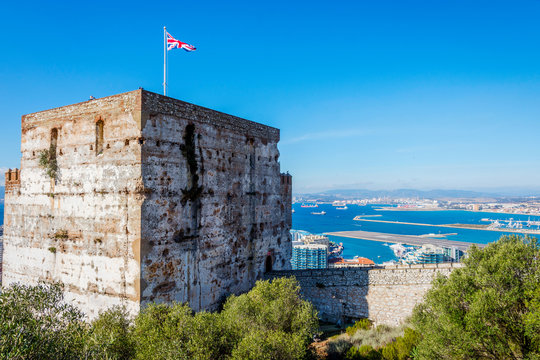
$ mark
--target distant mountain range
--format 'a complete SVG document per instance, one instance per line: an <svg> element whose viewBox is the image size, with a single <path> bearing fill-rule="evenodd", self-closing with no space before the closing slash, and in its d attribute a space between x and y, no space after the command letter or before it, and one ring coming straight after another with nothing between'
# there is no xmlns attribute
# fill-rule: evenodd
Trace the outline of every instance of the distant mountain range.
<svg viewBox="0 0 540 360"><path fill-rule="evenodd" d="M4 198L5 191L5 187L4 186L0 186L0 199L3 200Z"/></svg>
<svg viewBox="0 0 540 360"><path fill-rule="evenodd" d="M540 195L540 191L534 191L530 192L522 190L512 190L487 192L463 190L449 190L441 189L427 190L407 189L385 190L349 189L336 189L316 193L304 194L295 194L295 196L299 196L313 198L317 198L322 200L345 199L380 198L382 197L393 198L415 198L438 199L471 199L480 198L485 199L494 198L517 197L536 196Z"/></svg>

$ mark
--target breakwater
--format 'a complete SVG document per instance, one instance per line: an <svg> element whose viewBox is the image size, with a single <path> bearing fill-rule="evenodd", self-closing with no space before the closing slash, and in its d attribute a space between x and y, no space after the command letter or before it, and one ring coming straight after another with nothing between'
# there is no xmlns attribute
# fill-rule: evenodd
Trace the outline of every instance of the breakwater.
<svg viewBox="0 0 540 360"><path fill-rule="evenodd" d="M392 234L366 231L341 231L339 232L329 232L324 234L327 235L344 237L367 240L388 243L400 243L415 246L421 246L425 244L431 244L443 247L449 247L447 248L455 247L463 251L467 251L469 247L473 244L480 247L486 246L486 244L482 244L450 240L443 238L432 238L423 236L411 235Z"/></svg>
<svg viewBox="0 0 540 360"><path fill-rule="evenodd" d="M464 266L459 263L446 263L442 264L406 265L384 266L360 268L276 271L266 274L266 278L286 277L293 276L297 279L300 285L302 295L316 307L322 320L339 323L361 318L368 318L376 324L398 325L411 315L414 306L422 301L425 294L431 287L433 279L439 274L447 276L455 269Z"/></svg>
<svg viewBox="0 0 540 360"><path fill-rule="evenodd" d="M435 224L417 223L397 221L366 219L362 218L362 216L358 216L353 219L356 221L370 222L377 223L399 224L404 225L410 225L432 227L459 228L475 230L506 232L506 233L511 232L527 234L540 234L540 230L519 229L497 228L488 228L488 225L466 224Z"/></svg>

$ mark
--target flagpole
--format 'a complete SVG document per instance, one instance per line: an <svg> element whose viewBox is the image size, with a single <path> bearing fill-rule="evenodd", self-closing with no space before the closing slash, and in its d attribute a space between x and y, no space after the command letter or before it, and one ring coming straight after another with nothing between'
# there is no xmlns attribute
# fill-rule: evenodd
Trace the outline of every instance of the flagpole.
<svg viewBox="0 0 540 360"><path fill-rule="evenodd" d="M166 27L164 27L164 59L163 86L163 93L166 97L166 85L167 87L166 80L166 74L167 68L166 70L167 51L167 42Z"/></svg>

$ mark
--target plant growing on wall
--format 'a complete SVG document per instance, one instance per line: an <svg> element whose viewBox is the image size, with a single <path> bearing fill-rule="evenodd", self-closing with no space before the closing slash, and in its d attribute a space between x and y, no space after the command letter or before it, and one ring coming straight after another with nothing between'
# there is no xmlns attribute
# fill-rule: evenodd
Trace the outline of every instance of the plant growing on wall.
<svg viewBox="0 0 540 360"><path fill-rule="evenodd" d="M46 172L46 173L50 178L55 179L57 174L58 169L56 157L56 146L52 144L48 150L44 150L40 152L39 164Z"/></svg>

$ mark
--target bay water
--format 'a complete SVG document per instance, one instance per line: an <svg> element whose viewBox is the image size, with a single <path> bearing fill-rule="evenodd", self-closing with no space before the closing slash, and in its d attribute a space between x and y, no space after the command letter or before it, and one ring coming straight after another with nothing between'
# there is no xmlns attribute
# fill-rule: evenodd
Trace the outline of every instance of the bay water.
<svg viewBox="0 0 540 360"><path fill-rule="evenodd" d="M302 208L300 203L293 204L294 212L292 216L294 230L304 230L314 234L320 234L325 232L352 231L356 230L408 235L441 234L455 233L457 235L446 235L447 239L452 240L485 244L495 241L505 234L505 232L441 227L357 221L353 220L356 215L381 215L376 217L367 217L366 219L407 222L439 225L444 224L489 224L489 222L481 221L482 218L505 220L509 219L527 221L540 221L540 217L536 216L452 210L430 211L395 210L387 211L376 210L389 205L347 205L348 210L339 210L330 204L319 204L318 208ZM357 256L366 257L378 263L397 259L387 244L367 240L330 236L331 241L342 242L344 246L343 257L350 258ZM325 211L327 215L314 215L310 213Z"/></svg>

